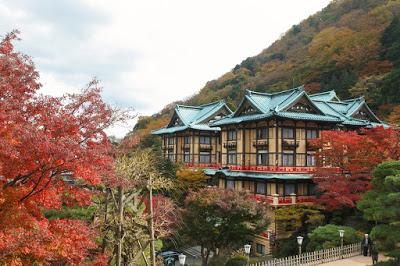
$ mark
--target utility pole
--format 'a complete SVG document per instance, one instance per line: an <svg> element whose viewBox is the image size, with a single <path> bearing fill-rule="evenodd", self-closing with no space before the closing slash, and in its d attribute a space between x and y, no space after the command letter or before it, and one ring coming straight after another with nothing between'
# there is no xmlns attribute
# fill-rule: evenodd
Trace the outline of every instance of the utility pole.
<svg viewBox="0 0 400 266"><path fill-rule="evenodd" d="M150 218L150 252L151 264L152 266L156 266L155 259L155 250L154 243L155 245L154 232L154 223L153 204L153 197L152 192L153 194L152 181L152 174L150 174L149 181L149 198Z"/></svg>

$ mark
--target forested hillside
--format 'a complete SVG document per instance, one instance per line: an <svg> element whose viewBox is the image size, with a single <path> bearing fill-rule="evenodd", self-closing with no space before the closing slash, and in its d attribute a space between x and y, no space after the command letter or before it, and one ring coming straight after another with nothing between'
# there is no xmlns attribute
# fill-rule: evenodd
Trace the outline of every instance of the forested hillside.
<svg viewBox="0 0 400 266"><path fill-rule="evenodd" d="M181 103L197 105L225 98L230 107L235 108L241 99L246 89L264 92L278 91L304 84L308 92L317 92L335 89L339 96L343 98L356 97L364 95L368 103L381 118L393 123L400 123L400 0L337 0L330 3L326 8L295 25L269 47L257 55L246 59L218 79L210 81L196 95ZM166 107L161 112L150 117L141 117L135 128L134 132L142 136L149 133L152 129L163 126L167 123L175 102Z"/></svg>

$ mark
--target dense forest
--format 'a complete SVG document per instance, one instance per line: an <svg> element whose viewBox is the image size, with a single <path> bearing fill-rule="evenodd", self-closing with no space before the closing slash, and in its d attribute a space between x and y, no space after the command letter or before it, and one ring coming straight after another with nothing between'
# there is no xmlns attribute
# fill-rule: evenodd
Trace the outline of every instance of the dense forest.
<svg viewBox="0 0 400 266"><path fill-rule="evenodd" d="M340 98L358 97L363 95L368 103L381 119L394 123L400 123L400 0L335 0L322 10L289 29L283 36L258 55L246 59L218 79L207 82L204 88L190 98L179 103L193 105L202 104L221 99L225 99L230 107L235 109L247 89L263 92L271 92L283 90L304 84L307 91L311 93L335 89ZM142 136L148 134L151 130L166 125L176 102L164 107L161 112L149 117L141 117L135 127L133 132Z"/></svg>

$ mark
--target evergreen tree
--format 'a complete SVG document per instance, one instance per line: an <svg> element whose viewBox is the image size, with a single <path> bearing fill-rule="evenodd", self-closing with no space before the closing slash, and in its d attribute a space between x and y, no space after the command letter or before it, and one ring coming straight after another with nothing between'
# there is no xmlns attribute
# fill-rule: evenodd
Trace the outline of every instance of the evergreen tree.
<svg viewBox="0 0 400 266"><path fill-rule="evenodd" d="M389 256L394 258L397 263L400 263L400 180L400 161L393 161L380 164L374 171L374 178L372 179L373 189L365 194L364 198L358 203L358 208L363 211L366 219L376 222L377 225L372 229L371 236L377 245L378 249L385 252Z"/></svg>

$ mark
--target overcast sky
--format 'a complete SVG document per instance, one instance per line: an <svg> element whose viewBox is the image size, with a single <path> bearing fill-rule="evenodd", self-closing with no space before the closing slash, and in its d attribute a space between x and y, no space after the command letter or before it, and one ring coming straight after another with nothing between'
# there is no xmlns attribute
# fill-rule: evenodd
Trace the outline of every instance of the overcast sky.
<svg viewBox="0 0 400 266"><path fill-rule="evenodd" d="M330 0L153 0L130 1L104 0L0 0L0 35L15 29L20 29L22 41L16 45L18 49L31 56L40 72L43 86L42 92L46 94L61 95L66 92L80 91L95 75L101 81L104 88L103 95L107 102L123 107L133 107L139 115L149 115L160 110L169 103L192 95L202 88L207 81L217 78L248 57L258 54L292 26L326 6ZM109 133L121 137L133 126L131 125L114 127Z"/></svg>

